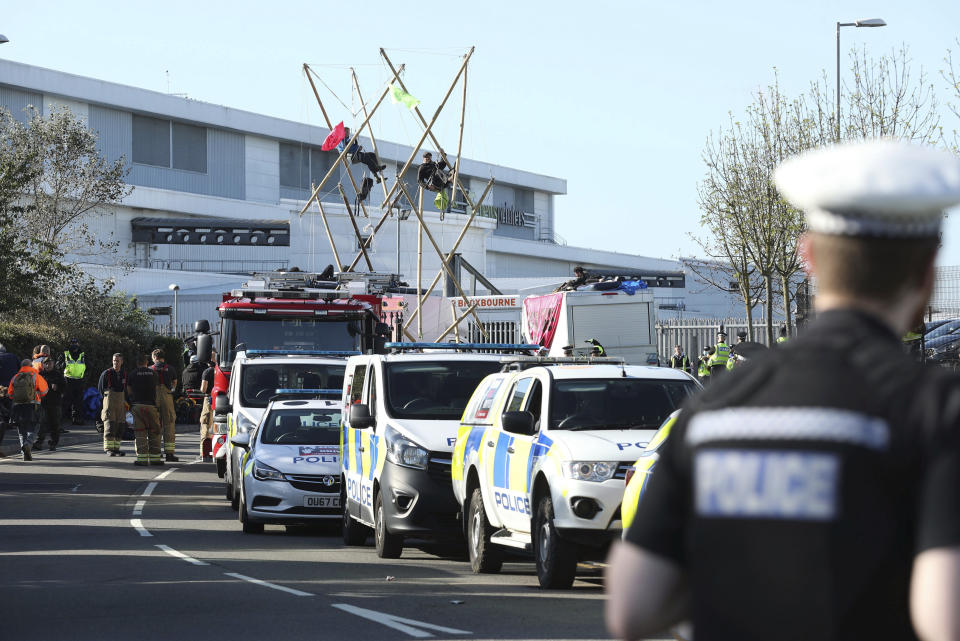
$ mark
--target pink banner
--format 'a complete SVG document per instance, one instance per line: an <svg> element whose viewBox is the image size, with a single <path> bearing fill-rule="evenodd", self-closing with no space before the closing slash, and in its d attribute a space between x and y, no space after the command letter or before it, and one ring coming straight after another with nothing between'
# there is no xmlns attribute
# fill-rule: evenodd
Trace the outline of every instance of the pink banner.
<svg viewBox="0 0 960 641"><path fill-rule="evenodd" d="M523 302L527 325L527 332L532 342L550 348L555 334L561 310L563 296L562 292L526 298Z"/></svg>

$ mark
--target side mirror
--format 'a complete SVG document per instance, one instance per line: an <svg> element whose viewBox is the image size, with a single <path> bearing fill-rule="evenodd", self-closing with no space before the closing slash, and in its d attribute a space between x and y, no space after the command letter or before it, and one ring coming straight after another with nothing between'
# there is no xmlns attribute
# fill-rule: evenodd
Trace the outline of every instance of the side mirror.
<svg viewBox="0 0 960 641"><path fill-rule="evenodd" d="M211 335L207 334L199 334L197 337L196 345L198 360L201 362L210 362L212 357L212 345L213 339Z"/></svg>
<svg viewBox="0 0 960 641"><path fill-rule="evenodd" d="M215 414L220 414L224 415L232 412L232 407L226 394L222 393L217 396L214 408Z"/></svg>
<svg viewBox="0 0 960 641"><path fill-rule="evenodd" d="M250 433L241 433L243 434L238 434L231 438L231 443L235 446L245 449L249 449L250 443Z"/></svg>
<svg viewBox="0 0 960 641"><path fill-rule="evenodd" d="M194 323L194 334L210 334L210 326L208 320L199 320Z"/></svg>
<svg viewBox="0 0 960 641"><path fill-rule="evenodd" d="M369 407L363 403L350 406L350 426L356 429L364 429L375 426L375 419L370 415Z"/></svg>
<svg viewBox="0 0 960 641"><path fill-rule="evenodd" d="M534 432L535 419L532 413L528 411L509 411L502 414L501 419L501 425L504 431L511 433L523 435L532 435Z"/></svg>

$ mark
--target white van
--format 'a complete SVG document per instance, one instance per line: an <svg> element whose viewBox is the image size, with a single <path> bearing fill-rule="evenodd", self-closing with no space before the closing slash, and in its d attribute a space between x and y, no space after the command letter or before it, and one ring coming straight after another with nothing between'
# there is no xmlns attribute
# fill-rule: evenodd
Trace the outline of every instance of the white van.
<svg viewBox="0 0 960 641"><path fill-rule="evenodd" d="M529 343L538 343L546 348L550 357L592 355L594 347L586 341L597 340L605 350L603 355L622 358L626 364L645 365L658 365L656 331L656 304L651 290L640 290L630 294L623 290L586 290L564 292L528 297L523 301L522 323L523 339Z"/></svg>
<svg viewBox="0 0 960 641"><path fill-rule="evenodd" d="M460 509L453 495L450 476L452 452L463 410L479 382L501 368L502 355L475 351L521 347L490 344L419 343L388 343L386 347L397 353L382 355L364 355L348 358L343 391L344 416L341 434L341 460L344 514L343 537L346 545L362 545L372 527L378 556L397 559L402 553L405 537L441 539L462 537L458 516ZM538 346L526 346L525 352Z"/></svg>

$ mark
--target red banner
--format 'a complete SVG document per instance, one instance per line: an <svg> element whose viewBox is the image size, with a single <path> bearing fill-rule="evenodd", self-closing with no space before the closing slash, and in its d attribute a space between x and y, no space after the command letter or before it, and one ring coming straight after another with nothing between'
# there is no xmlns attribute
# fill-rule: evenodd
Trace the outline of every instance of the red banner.
<svg viewBox="0 0 960 641"><path fill-rule="evenodd" d="M555 293L546 295L526 298L523 302L527 325L526 329L531 341L549 349L552 343L560 316L563 297L563 293Z"/></svg>

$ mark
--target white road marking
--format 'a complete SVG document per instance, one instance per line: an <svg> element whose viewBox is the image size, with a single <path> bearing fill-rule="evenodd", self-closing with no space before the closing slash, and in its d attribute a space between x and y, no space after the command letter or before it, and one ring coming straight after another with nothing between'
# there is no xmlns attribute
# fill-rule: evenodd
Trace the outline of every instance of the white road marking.
<svg viewBox="0 0 960 641"><path fill-rule="evenodd" d="M157 485L156 481L149 483L142 494L143 497L147 497L150 496Z"/></svg>
<svg viewBox="0 0 960 641"><path fill-rule="evenodd" d="M131 525L142 537L149 537L153 536L147 529L143 527L141 519L137 518L133 518L129 520Z"/></svg>
<svg viewBox="0 0 960 641"><path fill-rule="evenodd" d="M145 504L145 500L140 499L142 500L138 500L133 510L133 516L141 516L143 508Z"/></svg>
<svg viewBox="0 0 960 641"><path fill-rule="evenodd" d="M162 480L175 471L178 468L170 468L164 472L155 477L154 477L156 481Z"/></svg>
<svg viewBox="0 0 960 641"><path fill-rule="evenodd" d="M428 630L449 634L464 635L471 635L471 632L440 626L358 607L347 604L330 604L334 607L344 611L381 624L417 638L425 638L434 636Z"/></svg>
<svg viewBox="0 0 960 641"><path fill-rule="evenodd" d="M285 592L298 596L315 596L314 594L275 584L237 573L223 573L228 576L255 584Z"/></svg>
<svg viewBox="0 0 960 641"><path fill-rule="evenodd" d="M202 566L210 565L206 562L202 561L193 558L168 546L158 544L154 546L171 555L195 565Z"/></svg>

